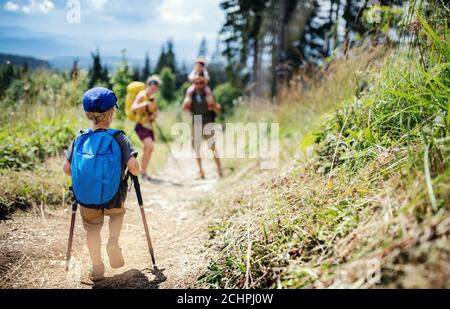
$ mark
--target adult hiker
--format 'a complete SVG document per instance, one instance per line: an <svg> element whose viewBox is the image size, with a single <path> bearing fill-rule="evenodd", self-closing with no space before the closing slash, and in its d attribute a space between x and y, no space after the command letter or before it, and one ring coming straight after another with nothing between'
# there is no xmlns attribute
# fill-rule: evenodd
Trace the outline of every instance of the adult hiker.
<svg viewBox="0 0 450 309"><path fill-rule="evenodd" d="M205 85L204 91L206 95L206 101L208 105L209 110L212 110L215 102L213 94L211 89L208 85L210 78L209 74L206 68L206 62L204 58L200 57L195 60L194 68L191 72L188 77L189 81L193 83L187 90L186 95L187 100L186 104L192 104L191 99L195 90L195 80L199 77L203 78Z"/></svg>
<svg viewBox="0 0 450 309"><path fill-rule="evenodd" d="M213 132L208 132L215 120L216 115L220 112L221 108L220 104L219 104L214 101L211 105L207 100L208 95L206 89L207 85L204 77L198 76L194 79L194 91L186 95L184 102L183 110L191 112L193 118L192 125L192 145L195 153L199 171L199 179L205 179L205 174L202 165L201 150L202 142L204 139L208 141L208 145L214 155L214 160L216 164L219 176L223 176L219 155L215 143L214 130L210 130Z"/></svg>
<svg viewBox="0 0 450 309"><path fill-rule="evenodd" d="M157 75L153 75L148 78L144 89L138 92L132 103L131 112L135 114L134 118L136 122L135 131L143 145L143 154L141 163L142 171L142 179L150 181L152 180L147 173L147 169L153 152L155 137L153 124L158 114L158 107L156 102L155 95L161 82Z"/></svg>

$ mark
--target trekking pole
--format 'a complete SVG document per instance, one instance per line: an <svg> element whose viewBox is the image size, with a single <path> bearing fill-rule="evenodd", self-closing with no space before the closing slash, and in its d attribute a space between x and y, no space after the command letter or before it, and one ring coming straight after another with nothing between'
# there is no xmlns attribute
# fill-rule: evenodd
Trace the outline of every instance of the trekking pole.
<svg viewBox="0 0 450 309"><path fill-rule="evenodd" d="M169 145L168 144L167 139L164 134L162 130L155 120L154 123L167 148L171 157L174 161L179 171L182 172L182 170L180 166L178 161L173 154L171 149Z"/></svg>
<svg viewBox="0 0 450 309"><path fill-rule="evenodd" d="M139 181L137 176L131 175L134 185L137 197L138 203L140 209L141 215L143 222L146 235L147 242L152 261L154 267L156 267L153 249L151 240L148 228L148 226L144 209L143 201L141 192L140 187Z"/></svg>
<svg viewBox="0 0 450 309"><path fill-rule="evenodd" d="M68 244L67 252L66 257L66 271L70 270L69 269L69 265L71 257L72 246L74 230L75 222L77 207L78 205L76 200L74 200L72 207L71 223L70 228Z"/></svg>

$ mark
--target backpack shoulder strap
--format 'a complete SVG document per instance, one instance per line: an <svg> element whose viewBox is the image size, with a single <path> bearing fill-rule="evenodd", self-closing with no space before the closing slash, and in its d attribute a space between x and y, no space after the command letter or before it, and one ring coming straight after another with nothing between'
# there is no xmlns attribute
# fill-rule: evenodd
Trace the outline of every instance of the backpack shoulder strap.
<svg viewBox="0 0 450 309"><path fill-rule="evenodd" d="M75 138L74 137L73 143L73 145L74 147L78 139L82 136L93 132L91 129L82 129L82 131L81 129Z"/></svg>
<svg viewBox="0 0 450 309"><path fill-rule="evenodd" d="M106 132L115 138L117 138L120 133L121 135L121 133L125 135L126 135L124 131L122 130L110 129L109 128Z"/></svg>
<svg viewBox="0 0 450 309"><path fill-rule="evenodd" d="M83 135L94 132L92 129L83 129L82 131L81 129L79 134L80 136Z"/></svg>

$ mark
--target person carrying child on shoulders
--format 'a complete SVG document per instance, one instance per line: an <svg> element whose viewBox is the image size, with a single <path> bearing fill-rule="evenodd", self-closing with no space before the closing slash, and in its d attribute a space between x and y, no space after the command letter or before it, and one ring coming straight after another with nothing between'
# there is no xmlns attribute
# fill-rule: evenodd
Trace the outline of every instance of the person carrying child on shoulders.
<svg viewBox="0 0 450 309"><path fill-rule="evenodd" d="M137 153L130 141L123 131L115 130L110 128L117 106L117 98L113 91L105 88L97 87L87 91L83 97L83 107L87 118L92 121L92 129L82 130L64 153L66 158L63 169L66 174L72 177L72 182L74 198L81 207L80 212L84 228L87 233L87 245L92 263L92 270L90 274L90 279L95 282L104 279L105 267L102 259L101 248L101 231L105 216L109 216L109 238L106 248L111 268L118 268L123 267L125 263L119 243L119 239L122 228L125 211L124 203L126 198L128 177L125 170L137 177L141 171L139 164L136 159Z"/></svg>
<svg viewBox="0 0 450 309"><path fill-rule="evenodd" d="M196 79L201 78L205 82L205 86L204 91L206 96L206 100L208 108L208 110L212 111L214 107L215 101L211 88L208 85L210 78L209 74L206 68L206 62L204 58L200 57L196 59L194 68L188 77L189 81L193 84L187 89L186 96L187 101L185 103L187 108L189 109L193 102L193 96L196 90L195 83L194 85Z"/></svg>

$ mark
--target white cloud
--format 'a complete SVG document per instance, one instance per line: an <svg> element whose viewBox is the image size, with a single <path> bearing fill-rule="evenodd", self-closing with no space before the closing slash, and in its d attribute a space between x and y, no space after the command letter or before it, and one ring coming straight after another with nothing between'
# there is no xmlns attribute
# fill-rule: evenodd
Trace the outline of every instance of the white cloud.
<svg viewBox="0 0 450 309"><path fill-rule="evenodd" d="M107 2L107 0L90 0L91 6L96 10L103 10L104 6Z"/></svg>
<svg viewBox="0 0 450 309"><path fill-rule="evenodd" d="M21 10L26 14L37 13L41 13L45 14L50 12L55 7L54 3L50 0L44 0L39 2L39 3L34 0L30 0L28 4L21 7Z"/></svg>
<svg viewBox="0 0 450 309"><path fill-rule="evenodd" d="M192 9L191 1L175 0L165 0L158 8L160 15L160 20L167 23L178 24L188 24L200 21L201 17L200 11L197 9Z"/></svg>
<svg viewBox="0 0 450 309"><path fill-rule="evenodd" d="M49 0L44 0L43 2L38 4L38 8L40 12L45 13L47 13L51 11L55 6L53 2Z"/></svg>
<svg viewBox="0 0 450 309"><path fill-rule="evenodd" d="M19 5L11 1L9 1L5 3L4 8L5 10L10 11L18 11L20 7Z"/></svg>

